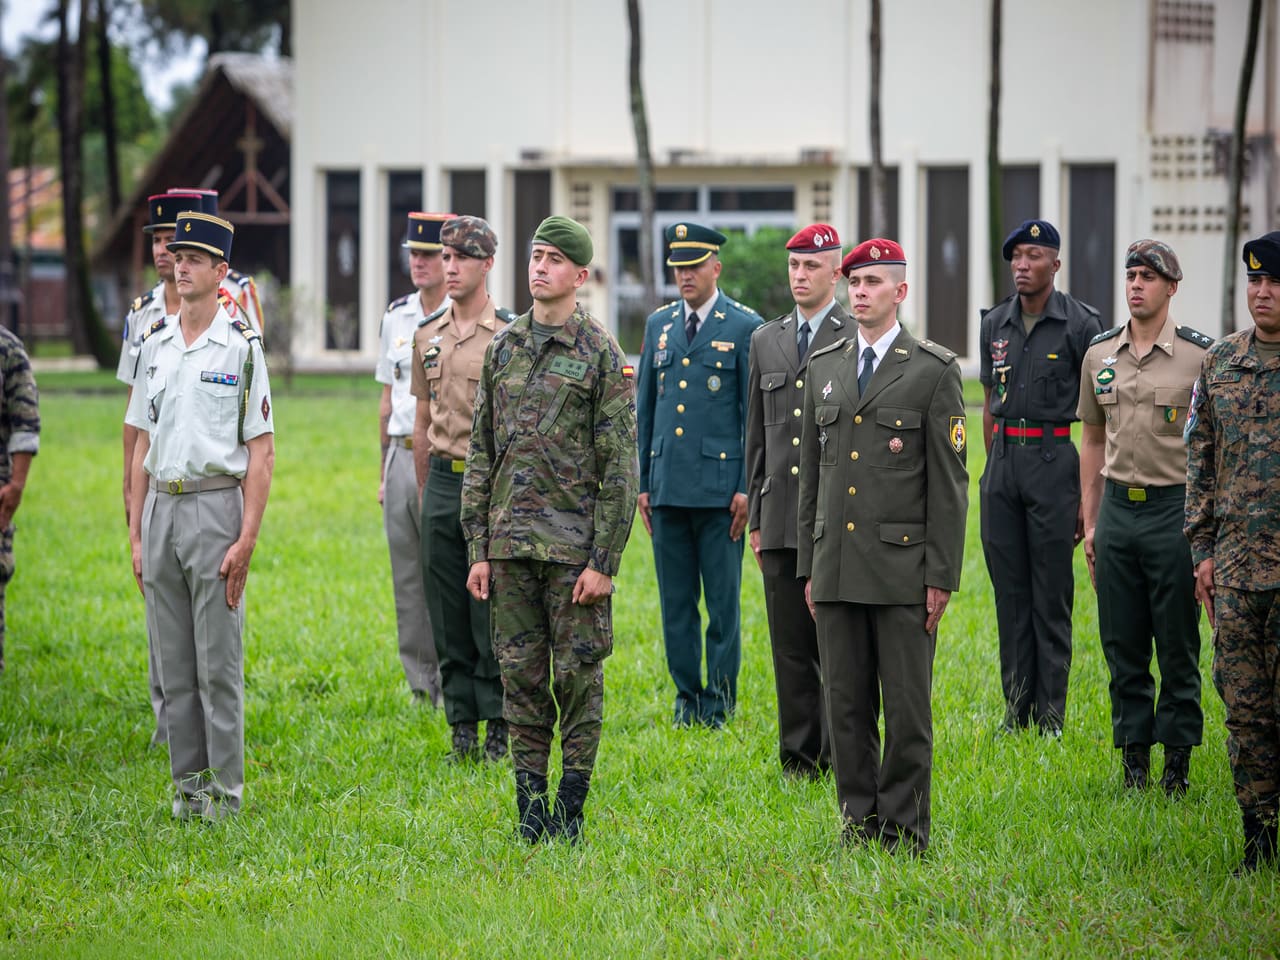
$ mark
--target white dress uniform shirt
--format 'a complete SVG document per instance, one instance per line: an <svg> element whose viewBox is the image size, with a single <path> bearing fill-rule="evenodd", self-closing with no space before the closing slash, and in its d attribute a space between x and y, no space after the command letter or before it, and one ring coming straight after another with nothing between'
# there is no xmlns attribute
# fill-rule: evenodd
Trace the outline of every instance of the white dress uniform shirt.
<svg viewBox="0 0 1280 960"><path fill-rule="evenodd" d="M148 474L160 481L204 478L227 475L243 478L248 466L248 451L238 435L241 406L244 402L244 441L274 432L267 367L259 342L256 347L232 326L225 310L220 306L209 328L188 347L176 321L144 340L138 367L139 386L133 391L125 422L150 434L150 446L143 466ZM246 379L246 362L253 356L252 383Z"/></svg>

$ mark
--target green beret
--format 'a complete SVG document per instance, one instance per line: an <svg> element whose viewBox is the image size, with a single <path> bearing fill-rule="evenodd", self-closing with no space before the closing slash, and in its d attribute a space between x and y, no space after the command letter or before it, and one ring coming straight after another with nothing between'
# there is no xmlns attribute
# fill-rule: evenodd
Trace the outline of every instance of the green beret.
<svg viewBox="0 0 1280 960"><path fill-rule="evenodd" d="M545 243L556 247L579 266L586 266L591 262L593 255L593 244L588 231L579 223L565 216L554 215L547 218L539 225L532 238L532 243Z"/></svg>

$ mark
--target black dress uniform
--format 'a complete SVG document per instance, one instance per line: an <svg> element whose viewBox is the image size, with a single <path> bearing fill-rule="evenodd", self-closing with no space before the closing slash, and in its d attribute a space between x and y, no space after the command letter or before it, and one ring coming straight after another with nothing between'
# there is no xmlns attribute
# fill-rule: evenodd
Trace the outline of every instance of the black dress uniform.
<svg viewBox="0 0 1280 960"><path fill-rule="evenodd" d="M1090 341L1103 331L1098 310L1055 289L1029 335L1026 331L1016 293L982 314L980 344L982 384L990 389L990 409L995 418L994 434L980 486L981 538L995 598L1007 726L1026 726L1034 719L1046 733L1060 732L1065 712L1072 646L1073 554L1080 502L1078 453L1071 440L1071 423L1075 421L1081 364Z"/></svg>
<svg viewBox="0 0 1280 960"><path fill-rule="evenodd" d="M736 493L745 495L744 439L748 388L748 358L751 336L762 320L756 312L718 292L691 341L685 335L689 306L679 300L661 307L647 319L637 390L640 491L650 496L654 550L668 667L676 686L675 721L721 726L735 706L741 650L739 601L743 542L730 540L730 505ZM700 587L707 606L706 681L702 680L702 639L698 606ZM695 224L682 224L670 230L687 230L690 244L703 234L724 238Z"/></svg>

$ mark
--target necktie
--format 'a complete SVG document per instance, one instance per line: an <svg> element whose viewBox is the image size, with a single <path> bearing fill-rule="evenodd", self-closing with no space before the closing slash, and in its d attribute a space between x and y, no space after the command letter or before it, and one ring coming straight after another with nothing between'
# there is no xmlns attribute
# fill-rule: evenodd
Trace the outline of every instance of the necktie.
<svg viewBox="0 0 1280 960"><path fill-rule="evenodd" d="M697 333L699 320L696 311L691 311L688 316L686 321L685 328L686 336L688 343L692 343Z"/></svg>
<svg viewBox="0 0 1280 960"><path fill-rule="evenodd" d="M810 340L810 327L807 320L799 326L798 335L798 358L802 363L807 352Z"/></svg>
<svg viewBox="0 0 1280 960"><path fill-rule="evenodd" d="M864 395L872 377L873 371L873 365L875 358L875 352L873 348L868 347L862 352L863 365L858 377L859 396Z"/></svg>

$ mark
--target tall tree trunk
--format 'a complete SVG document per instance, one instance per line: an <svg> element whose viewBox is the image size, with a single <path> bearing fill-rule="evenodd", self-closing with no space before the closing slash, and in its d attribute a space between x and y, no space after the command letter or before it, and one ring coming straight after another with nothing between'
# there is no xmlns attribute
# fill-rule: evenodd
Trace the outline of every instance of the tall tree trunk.
<svg viewBox="0 0 1280 960"><path fill-rule="evenodd" d="M108 201L107 222L115 215L121 204L118 141L116 123L116 109L112 76L112 53L109 35L111 0L97 0L97 46L98 70L102 93L102 119L106 160L107 196Z"/></svg>
<svg viewBox="0 0 1280 960"><path fill-rule="evenodd" d="M58 35L57 52L58 123L62 189L66 310L71 327L73 348L77 354L92 354L101 367L109 367L114 361L114 345L102 325L92 300L84 238L82 211L83 185L81 143L83 132L83 99L85 64L85 40L92 28L91 3L80 2L77 40L73 43L69 35L68 22L70 0L57 0Z"/></svg>
<svg viewBox="0 0 1280 960"><path fill-rule="evenodd" d="M0 322L18 333L18 292L13 264L11 237L9 179L10 155L8 115L8 62L0 40Z"/></svg>
<svg viewBox="0 0 1280 960"><path fill-rule="evenodd" d="M1002 249L1003 215L1001 166L999 152L1000 111L1001 101L1002 0L991 0L991 48L987 153L989 262L993 299L998 298L1002 279L1006 274L1004 267Z"/></svg>
<svg viewBox="0 0 1280 960"><path fill-rule="evenodd" d="M1255 65L1262 5L1262 0L1251 0L1248 32L1239 82L1233 128L1230 167L1228 173L1228 209L1225 234L1225 261L1221 328L1224 333L1235 330L1234 318L1235 282L1239 266L1237 262L1241 209L1241 196L1246 145L1245 138L1245 124L1253 74ZM1264 228L1270 223L1266 212L1259 219Z"/></svg>
<svg viewBox="0 0 1280 960"><path fill-rule="evenodd" d="M870 185L870 207L869 226L872 237L883 237L887 231L887 197L886 176L883 162L881 127L881 0L871 0L869 35L869 131L871 154Z"/></svg>
<svg viewBox="0 0 1280 960"><path fill-rule="evenodd" d="M656 198L646 105L642 83L642 42L639 0L627 0L627 8L630 40L629 49L629 73L630 107L636 144L639 202L641 217L638 247L645 305L655 306L658 298L654 267L653 234Z"/></svg>

